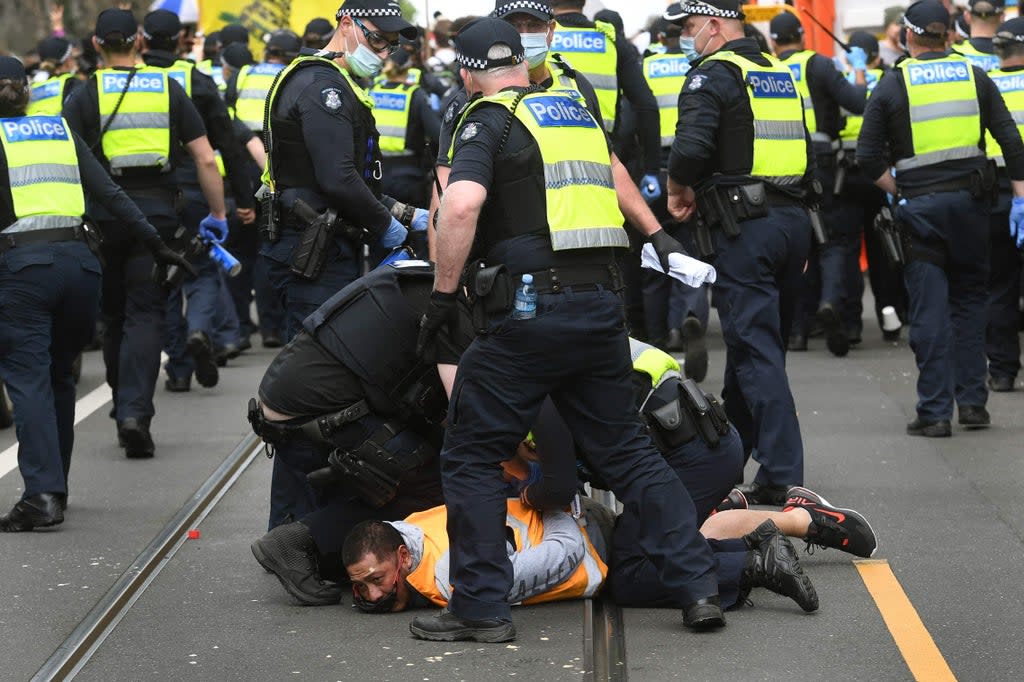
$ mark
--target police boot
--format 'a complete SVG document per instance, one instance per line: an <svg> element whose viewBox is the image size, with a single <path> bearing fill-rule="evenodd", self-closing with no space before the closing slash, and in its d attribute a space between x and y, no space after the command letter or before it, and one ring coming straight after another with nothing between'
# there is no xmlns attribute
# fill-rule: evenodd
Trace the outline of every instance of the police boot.
<svg viewBox="0 0 1024 682"><path fill-rule="evenodd" d="M194 375L200 385L207 388L216 386L219 380L218 366L212 345L206 333L199 329L190 333L186 345L186 352L193 358L195 365Z"/></svg>
<svg viewBox="0 0 1024 682"><path fill-rule="evenodd" d="M135 418L128 418L118 423L118 437L119 445L125 449L126 458L141 459L152 458L155 453L155 446L151 436L148 424Z"/></svg>
<svg viewBox="0 0 1024 682"><path fill-rule="evenodd" d="M777 594L791 598L807 613L818 609L819 603L815 588L800 566L796 549L771 520L766 520L753 531L742 538L752 550L748 554L740 582L740 600L746 599L751 589L758 587L763 587Z"/></svg>
<svg viewBox="0 0 1024 682"><path fill-rule="evenodd" d="M300 522L295 522L276 527L250 545L253 555L263 568L274 574L287 592L302 604L313 606L339 604L343 593L341 586L333 582L324 580L319 575L316 547L308 527Z"/></svg>
<svg viewBox="0 0 1024 682"><path fill-rule="evenodd" d="M460 618L444 608L437 616L421 616L414 618L409 627L411 633L415 638L431 641L474 641L484 643L496 643L512 641L516 638L516 630L514 624L510 621L499 619L472 620Z"/></svg>
<svg viewBox="0 0 1024 682"><path fill-rule="evenodd" d="M716 594L686 605L683 609L683 618L685 626L698 631L724 627L726 624L725 617L720 605L720 597Z"/></svg>
<svg viewBox="0 0 1024 682"><path fill-rule="evenodd" d="M838 312L831 303L824 303L819 308L816 316L825 333L827 347L832 354L838 357L842 357L848 355L850 343Z"/></svg>
<svg viewBox="0 0 1024 682"><path fill-rule="evenodd" d="M23 532L45 527L61 524L64 520L63 510L59 495L55 493L43 493L21 500L7 514L0 516L0 532Z"/></svg>

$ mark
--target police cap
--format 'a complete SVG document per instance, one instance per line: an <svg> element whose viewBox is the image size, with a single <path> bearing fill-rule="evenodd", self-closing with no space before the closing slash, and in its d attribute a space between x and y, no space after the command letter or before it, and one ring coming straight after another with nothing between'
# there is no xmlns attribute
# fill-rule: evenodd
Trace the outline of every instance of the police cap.
<svg viewBox="0 0 1024 682"><path fill-rule="evenodd" d="M681 26L687 15L683 10L683 4L680 2L673 2L667 6L661 17L664 21L674 25Z"/></svg>
<svg viewBox="0 0 1024 682"><path fill-rule="evenodd" d="M954 22L954 27L958 35L959 35L966 39L969 39L971 35L970 27L966 18L966 13L961 13L956 18Z"/></svg>
<svg viewBox="0 0 1024 682"><path fill-rule="evenodd" d="M143 24L143 35L147 40L155 38L176 38L182 30L182 25L177 14L168 10L158 9L149 13L144 17Z"/></svg>
<svg viewBox="0 0 1024 682"><path fill-rule="evenodd" d="M55 36L51 36L43 40L38 44L37 51L41 61L51 61L58 64L67 60L72 55L73 44L64 38Z"/></svg>
<svg viewBox="0 0 1024 682"><path fill-rule="evenodd" d="M510 23L494 18L479 18L464 26L452 40L455 50L456 61L466 69L481 71L499 67L518 64L524 61L524 51L518 31ZM505 45L511 49L512 55L496 59L487 58L492 46Z"/></svg>
<svg viewBox="0 0 1024 682"><path fill-rule="evenodd" d="M319 17L311 20L306 26L303 34L304 36L313 35L319 36L321 39L325 38L333 32L334 26L327 18Z"/></svg>
<svg viewBox="0 0 1024 682"><path fill-rule="evenodd" d="M980 18L993 17L1002 13L1005 8L1005 0L970 0L968 7L971 14Z"/></svg>
<svg viewBox="0 0 1024 682"><path fill-rule="evenodd" d="M221 44L225 47L234 43L238 43L247 44L249 39L248 30L243 26L239 24L230 24L223 27L220 31L220 38Z"/></svg>
<svg viewBox="0 0 1024 682"><path fill-rule="evenodd" d="M866 31L856 31L850 35L848 42L851 46L863 49L867 56L869 61L878 56L879 52L879 43L876 36Z"/></svg>
<svg viewBox="0 0 1024 682"><path fill-rule="evenodd" d="M949 31L951 18L949 13L943 5L937 0L919 0L908 7L903 18L903 25L917 35L938 38L946 37Z"/></svg>
<svg viewBox="0 0 1024 682"><path fill-rule="evenodd" d="M994 45L1006 45L1014 43L1024 44L1024 17L1016 17L1003 23L998 27L997 32L993 39Z"/></svg>
<svg viewBox="0 0 1024 682"><path fill-rule="evenodd" d="M98 15L95 30L95 36L98 42L102 45L116 36L115 42L125 44L133 41L138 31L138 25L131 11L114 8L109 8L104 10Z"/></svg>
<svg viewBox="0 0 1024 682"><path fill-rule="evenodd" d="M378 31L385 33L397 33L403 38L410 40L415 40L418 34L417 29L403 18L400 6L397 0L346 0L338 9L336 19L346 16L363 19L369 19L376 27Z"/></svg>
<svg viewBox="0 0 1024 682"><path fill-rule="evenodd" d="M271 33L266 39L266 50L277 52L287 55L293 56L298 54L302 47L302 41L294 32L288 29L280 29Z"/></svg>
<svg viewBox="0 0 1024 682"><path fill-rule="evenodd" d="M208 55L216 52L220 50L222 46L221 42L220 33L219 31L213 31L205 36L203 47L204 55Z"/></svg>
<svg viewBox="0 0 1024 682"><path fill-rule="evenodd" d="M244 66L254 63L253 55L246 44L235 42L222 49L220 55L222 62L232 68L239 69Z"/></svg>
<svg viewBox="0 0 1024 682"><path fill-rule="evenodd" d="M793 14L787 11L783 11L771 19L770 24L770 35L773 40L778 43L785 44L799 42L804 34L804 30L798 18Z"/></svg>
<svg viewBox="0 0 1024 682"><path fill-rule="evenodd" d="M690 15L743 20L745 16L742 10L742 0L685 0L682 4L683 19ZM667 19L672 20L666 15Z"/></svg>
<svg viewBox="0 0 1024 682"><path fill-rule="evenodd" d="M21 61L16 58L8 56L0 56L0 80L5 80L22 81L27 83L27 76L24 66Z"/></svg>
<svg viewBox="0 0 1024 682"><path fill-rule="evenodd" d="M522 13L530 15L543 21L549 21L554 17L548 0L496 0L495 8L489 16L502 19L511 14Z"/></svg>

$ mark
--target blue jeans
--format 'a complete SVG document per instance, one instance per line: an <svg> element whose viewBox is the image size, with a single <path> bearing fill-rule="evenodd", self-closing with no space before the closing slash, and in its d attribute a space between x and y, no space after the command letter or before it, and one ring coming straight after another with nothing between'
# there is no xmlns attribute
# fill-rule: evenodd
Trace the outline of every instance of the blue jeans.
<svg viewBox="0 0 1024 682"><path fill-rule="evenodd" d="M24 484L23 498L44 493L66 493L74 436L75 387L72 372L73 360L93 338L100 293L100 265L84 243L69 241L19 247L0 255L0 373L13 403L19 444L18 461Z"/></svg>

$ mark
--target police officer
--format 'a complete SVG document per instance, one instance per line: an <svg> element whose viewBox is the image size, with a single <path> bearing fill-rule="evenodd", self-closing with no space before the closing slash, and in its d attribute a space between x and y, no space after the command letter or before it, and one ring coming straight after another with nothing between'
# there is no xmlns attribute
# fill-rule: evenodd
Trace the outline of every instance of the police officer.
<svg viewBox="0 0 1024 682"><path fill-rule="evenodd" d="M203 47L203 59L196 64L196 68L202 73L212 78L217 86L219 93L223 94L227 88L223 73L223 67L221 63L221 53L223 46L220 40L220 31L214 31L205 36Z"/></svg>
<svg viewBox="0 0 1024 682"><path fill-rule="evenodd" d="M266 100L271 87L277 76L298 54L301 48L301 41L295 33L285 28L272 33L266 44L263 62L242 67L232 78L227 81L225 99L235 117L257 133L263 130Z"/></svg>
<svg viewBox="0 0 1024 682"><path fill-rule="evenodd" d="M812 232L804 202L813 171L811 142L803 123L803 105L790 69L761 53L755 40L743 37L743 13L737 0L692 1L682 4L682 43L697 53L679 100L679 119L669 161L669 210L678 221L699 217L712 231L720 315L727 352L723 394L726 412L743 439L745 452L761 464L753 483L741 488L753 504L782 504L788 485L799 485L803 478L803 442L785 368L785 347Z"/></svg>
<svg viewBox="0 0 1024 682"><path fill-rule="evenodd" d="M166 367L168 390L188 390L193 370L201 386L215 386L219 378L214 350L239 344L238 320L233 305L223 306L222 302L230 300L222 268L204 253L195 264L199 277L189 279L169 293L166 343L169 361ZM248 172L247 154L234 134L232 121L212 79L202 73L190 62L176 58L176 52L183 34L181 22L176 14L167 10L156 10L146 15L143 24L142 56L147 66L162 70L179 82L196 107L205 125L211 145L219 152L221 162L232 189L236 226L255 223L253 190ZM179 185L184 192L185 206L182 217L190 239L197 236L199 224L209 211L203 196L195 166L186 160L178 170ZM187 298L187 315L182 319L182 294ZM221 320L226 316L230 318L227 324Z"/></svg>
<svg viewBox="0 0 1024 682"><path fill-rule="evenodd" d="M970 30L968 39L952 48L953 52L964 56L974 65L987 72L997 69L1000 63L993 44L993 39L999 26L1004 22L1004 0L970 0L967 10L964 14Z"/></svg>
<svg viewBox="0 0 1024 682"><path fill-rule="evenodd" d="M90 153L89 149L60 116L26 116L30 90L22 64L12 57L0 57L0 178L0 299L0 375L14 404L19 445L18 460L24 484L22 499L0 519L1 532L16 532L60 524L64 520L73 437L75 395L72 362L92 338L100 291L100 264L84 241L85 192L119 219L108 236L129 230L159 262L188 265L165 245L154 228ZM0 387L0 402L7 403Z"/></svg>
<svg viewBox="0 0 1024 682"><path fill-rule="evenodd" d="M317 50L324 48L327 44L334 30L334 26L328 19L321 17L317 17L308 22L303 32L302 40L305 47Z"/></svg>
<svg viewBox="0 0 1024 682"><path fill-rule="evenodd" d="M630 398L628 351L614 250L628 245L613 186L609 144L600 125L574 93L544 92L530 86L520 34L506 22L485 18L465 26L454 40L466 90L475 96L461 118L454 139L449 183L440 210L435 288L421 326L418 349L427 354L456 311L460 276L469 257L483 258L489 267L507 267L506 292L530 273L538 295L535 319L508 318L508 304L486 280L502 271L469 267L466 283L478 298L485 333L461 356L442 457L442 475L453 554L452 574L455 588L447 614L414 620L410 628L415 637L434 640L508 641L516 636L505 597L511 575L505 549L503 484L496 465L512 452L532 423L544 397L549 393L594 467L625 505L636 505L647 523L638 543L667 579L666 590L684 602L684 623L698 629L724 625L709 547L696 533L692 501L645 434L637 417L620 409ZM682 247L661 230L651 238L662 261ZM572 350L570 354L552 353L552 339Z"/></svg>
<svg viewBox="0 0 1024 682"><path fill-rule="evenodd" d="M28 110L29 115L59 115L65 101L80 83L75 77L74 71L76 66L72 43L63 37L51 36L40 42L37 48L41 61L32 83L32 95Z"/></svg>
<svg viewBox="0 0 1024 682"><path fill-rule="evenodd" d="M813 141L816 156L817 178L823 189L822 207L828 228L833 232L827 242L820 245L803 289L804 302L798 307L792 350L806 350L806 327L804 312L815 314L825 333L828 350L837 356L845 356L849 350L849 338L840 315L844 306L855 292L847 292L844 266L852 249L859 249L859 243L853 235L840 231L835 223L835 207L830 190L834 187L835 158L839 145L839 132L842 127L840 108L858 116L863 113L866 93L866 54L859 48L852 48L847 58L854 70L856 85L851 85L828 58L804 48L803 29L795 14L783 12L772 19L770 26L773 50L780 60L790 68L803 101L806 125ZM820 303L815 278L815 270L820 276Z"/></svg>
<svg viewBox="0 0 1024 682"><path fill-rule="evenodd" d="M920 0L909 7L903 21L910 55L877 85L869 101L858 143L858 163L880 188L898 199L897 218L911 247L904 273L910 300L910 341L919 369L916 418L906 426L908 434L932 437L950 437L954 399L959 407L959 423L969 429L988 426L984 335L985 331L988 267L990 198L996 182L986 160L984 130L988 129L999 144L1014 196L1010 209L1011 226L1024 218L1024 146L1014 121L992 80L963 57L944 53L950 25L949 12L935 0Z"/></svg>
<svg viewBox="0 0 1024 682"><path fill-rule="evenodd" d="M163 70L140 66L136 50L141 43L136 22L128 10L107 9L98 16L94 41L106 64L65 104L64 115L72 129L90 144L100 160L166 240L171 238L179 225L178 186L175 170L181 164L182 146L197 166L199 183L211 209L203 224L221 232L227 229L222 182L202 120L183 88ZM162 325L167 293L153 278L153 258L135 239L107 238L105 246L103 313L107 321L104 349L108 383L112 386L119 439L130 458L153 457L154 447L149 428L155 409L152 401L159 369ZM89 214L98 221L101 231L116 235L115 217L91 203Z"/></svg>
<svg viewBox="0 0 1024 682"><path fill-rule="evenodd" d="M991 241L987 326L986 331L986 354L988 358L988 388L997 392L1013 391L1020 366L1019 314L1017 306L1021 291L1021 257L1016 251L1016 244L1007 227L1012 199L1012 189L1000 147L990 135L986 137L986 149L990 159L994 159L999 167L999 199L992 209L989 234ZM995 49L1000 59L1000 67L988 73L1002 94L1004 100L1020 131L1024 131L1024 32L1024 18L1017 17L1000 25L993 41Z"/></svg>

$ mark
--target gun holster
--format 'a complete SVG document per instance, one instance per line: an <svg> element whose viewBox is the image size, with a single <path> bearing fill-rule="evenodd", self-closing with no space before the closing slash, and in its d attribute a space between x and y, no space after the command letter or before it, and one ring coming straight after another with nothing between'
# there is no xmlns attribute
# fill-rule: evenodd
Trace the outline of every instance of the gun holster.
<svg viewBox="0 0 1024 682"><path fill-rule="evenodd" d="M329 209L318 215L308 204L301 200L296 200L293 209L295 216L307 224L290 255L290 269L295 275L311 281L318 279L325 265L335 224L338 220L337 211Z"/></svg>
<svg viewBox="0 0 1024 682"><path fill-rule="evenodd" d="M505 265L486 266L483 260L476 260L466 268L465 278L473 325L478 334L485 334L488 329L488 322L491 316L507 313L512 307L514 300L514 292L510 276Z"/></svg>
<svg viewBox="0 0 1024 682"><path fill-rule="evenodd" d="M662 382L649 396L641 411L656 443L663 453L667 453L699 436L713 449L719 445L721 437L729 432L729 424L723 408L714 396L706 393L692 380L674 377Z"/></svg>
<svg viewBox="0 0 1024 682"><path fill-rule="evenodd" d="M702 190L698 198L698 204L702 207L701 212L709 227L720 227L730 240L741 235L740 223L749 220L768 216L769 206L765 182L757 181L739 185L722 185L712 186Z"/></svg>
<svg viewBox="0 0 1024 682"><path fill-rule="evenodd" d="M103 248L105 239L99 229L87 219L83 222L82 229L86 245L96 258L102 268L106 270L106 262Z"/></svg>
<svg viewBox="0 0 1024 682"><path fill-rule="evenodd" d="M898 266L906 262L906 251L904 247L904 237L895 220L892 210L889 206L883 206L874 218L873 225L881 238L887 259L892 266Z"/></svg>

